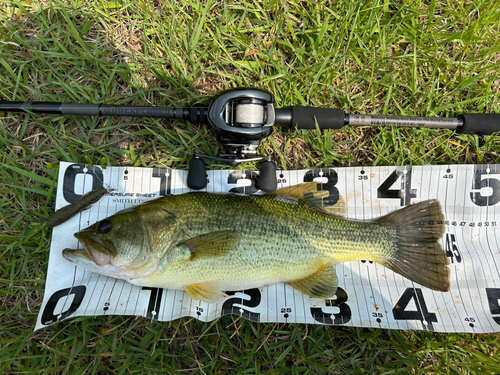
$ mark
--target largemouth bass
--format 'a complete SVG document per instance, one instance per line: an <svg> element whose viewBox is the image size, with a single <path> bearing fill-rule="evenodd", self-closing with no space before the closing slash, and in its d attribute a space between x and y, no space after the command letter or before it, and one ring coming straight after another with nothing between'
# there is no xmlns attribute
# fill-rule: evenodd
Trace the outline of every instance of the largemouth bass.
<svg viewBox="0 0 500 375"><path fill-rule="evenodd" d="M260 287L281 282L287 283L310 297L327 298L335 294L338 284L335 268L336 263L358 260L372 260L425 287L438 291L448 291L450 286L449 261L439 241L444 233L444 217L438 200L430 200L417 203L370 222L345 220L323 204L323 199L329 192L322 190L321 184L310 182L263 195L216 194L199 192L161 197L119 212L74 235L85 247L78 249L64 249L63 257L90 271L126 280L135 285L185 290L193 299L216 303L225 292Z"/></svg>

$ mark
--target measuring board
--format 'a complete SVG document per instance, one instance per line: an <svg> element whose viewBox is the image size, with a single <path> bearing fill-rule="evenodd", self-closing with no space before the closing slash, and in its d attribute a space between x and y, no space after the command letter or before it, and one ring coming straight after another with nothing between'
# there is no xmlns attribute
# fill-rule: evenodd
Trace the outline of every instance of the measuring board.
<svg viewBox="0 0 500 375"><path fill-rule="evenodd" d="M125 281L93 273L76 266L62 257L63 248L78 248L78 243L72 234L116 212L149 199L169 194L187 193L187 171L155 168L110 167L103 169L97 165L87 168L82 164L61 163L57 191L56 210L75 201L88 191L104 186L115 188L92 207L53 229L45 294L36 325L36 330L70 317L106 315L138 315L160 321L168 321L188 316L204 321L211 321L223 315L234 314L256 322L281 322L337 325L361 327L480 333L500 331L500 209L500 165L469 165L401 166L330 168L292 171L277 171L278 189L309 181L328 182L329 189L340 193L346 203L348 219L371 220L400 209L409 204L433 198L440 200L445 216L446 231L441 242L450 260L451 288L449 292L436 292L414 283L378 264L366 261L349 262L336 265L339 287L335 297L326 300L307 297L288 285L278 284L262 288L231 292L218 303L210 304L193 300L183 291L136 286ZM204 191L262 194L256 187L257 171L207 171L208 184Z"/></svg>

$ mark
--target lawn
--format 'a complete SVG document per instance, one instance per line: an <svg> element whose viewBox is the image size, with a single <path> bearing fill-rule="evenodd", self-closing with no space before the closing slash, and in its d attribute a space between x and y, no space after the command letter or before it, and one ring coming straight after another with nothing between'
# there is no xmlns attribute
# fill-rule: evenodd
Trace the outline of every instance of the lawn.
<svg viewBox="0 0 500 375"><path fill-rule="evenodd" d="M76 0L34 1L0 0L0 100L81 102L90 103L178 106L208 103L215 94L234 87L257 87L274 93L278 107L301 105L342 108L347 113L454 117L467 112L500 113L500 5L496 0L458 1L349 1L305 0L217 1L211 0L131 1ZM255 373L283 374L322 373L415 373L500 374L499 334L445 334L416 331L396 331L329 326L252 323L232 315L207 324L188 317L164 324L138 317L105 317L69 319L37 332L32 332L43 296L51 232L44 224L54 210L58 166L61 161L114 166L135 166L185 169L194 153L214 155L221 149L210 128L183 122L150 119L11 114L0 114L0 225L0 372L9 374L34 373L189 373L198 374ZM273 157L280 169L359 166L500 163L500 142L497 136L460 135L446 130L352 127L321 132L278 129L260 146L259 154ZM231 168L211 160L208 169ZM259 165L245 162L239 169L257 169Z"/></svg>

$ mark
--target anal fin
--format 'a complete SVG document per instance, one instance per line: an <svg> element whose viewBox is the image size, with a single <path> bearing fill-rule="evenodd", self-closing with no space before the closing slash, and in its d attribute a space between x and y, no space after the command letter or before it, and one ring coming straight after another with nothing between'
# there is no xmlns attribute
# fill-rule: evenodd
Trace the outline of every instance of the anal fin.
<svg viewBox="0 0 500 375"><path fill-rule="evenodd" d="M338 286L338 280L335 269L334 264L325 264L316 271L316 272L305 278L286 283L304 294L314 298L327 298L332 297L336 293Z"/></svg>

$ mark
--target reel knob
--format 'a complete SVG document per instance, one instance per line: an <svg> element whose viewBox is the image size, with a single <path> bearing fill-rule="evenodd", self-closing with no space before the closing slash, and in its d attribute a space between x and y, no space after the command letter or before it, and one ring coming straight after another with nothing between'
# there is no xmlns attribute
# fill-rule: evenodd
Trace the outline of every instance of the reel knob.
<svg viewBox="0 0 500 375"><path fill-rule="evenodd" d="M189 163L189 167L187 181L187 185L190 189L199 190L206 188L207 184L206 172L205 163L201 158L197 157L191 159Z"/></svg>
<svg viewBox="0 0 500 375"><path fill-rule="evenodd" d="M277 183L276 172L277 168L275 162L270 160L265 160L261 165L259 177L257 184L257 187L261 190L268 193L277 190Z"/></svg>

